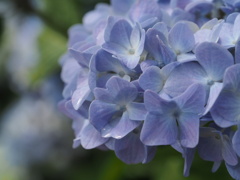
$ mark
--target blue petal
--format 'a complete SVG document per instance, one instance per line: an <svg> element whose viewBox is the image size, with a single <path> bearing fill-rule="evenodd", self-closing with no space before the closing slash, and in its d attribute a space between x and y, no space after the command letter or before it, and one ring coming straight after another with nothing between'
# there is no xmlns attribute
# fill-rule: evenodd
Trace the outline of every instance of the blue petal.
<svg viewBox="0 0 240 180"><path fill-rule="evenodd" d="M115 141L115 150L116 156L122 160L124 162L128 164L134 164L142 162L146 157L146 152L145 145L140 141L138 136L133 133L130 133L130 134L121 139Z"/></svg>
<svg viewBox="0 0 240 180"><path fill-rule="evenodd" d="M140 103L132 102L128 104L127 107L127 111L129 115L129 118L132 120L145 120L147 112L147 111L144 104L142 103Z"/></svg>
<svg viewBox="0 0 240 180"><path fill-rule="evenodd" d="M196 56L198 61L201 65L206 71L209 77L210 77L215 81L220 81L223 79L223 75L227 67L228 67L234 64L234 61L232 56L230 52L218 44L214 43L206 42L199 44L198 47L196 49Z"/></svg>
<svg viewBox="0 0 240 180"><path fill-rule="evenodd" d="M187 89L184 93L174 99L174 100L178 105L178 106L181 110L181 112L185 113L192 113L200 117L199 114L203 112L203 110L205 103L206 95L206 91L204 86L200 84L194 84L187 88Z"/></svg>
<svg viewBox="0 0 240 180"><path fill-rule="evenodd" d="M212 132L216 129L210 128L201 128L200 131L200 138L199 142L198 149L199 156L203 159L207 161L221 162L223 160L222 153L222 142L221 138L216 138L220 136L216 133L218 132ZM204 133L203 131L204 129Z"/></svg>
<svg viewBox="0 0 240 180"><path fill-rule="evenodd" d="M81 145L86 149L92 149L97 147L105 143L108 139L109 138L105 138L101 137L101 134L89 123L84 127L82 128L84 129L82 129L80 137L81 141ZM77 140L76 138L75 141Z"/></svg>
<svg viewBox="0 0 240 180"><path fill-rule="evenodd" d="M185 158L184 165L184 175L185 177L189 176L190 172L190 169L195 156L196 148L185 148L184 151L184 160Z"/></svg>
<svg viewBox="0 0 240 180"><path fill-rule="evenodd" d="M235 63L240 63L240 39L236 42L235 51Z"/></svg>
<svg viewBox="0 0 240 180"><path fill-rule="evenodd" d="M113 116L119 109L117 105L113 104L104 103L104 102L98 100L94 100L91 104L89 110L89 118L91 123L99 132L103 131L101 130L111 121Z"/></svg>
<svg viewBox="0 0 240 180"><path fill-rule="evenodd" d="M120 139L122 138L132 131L137 127L139 126L141 122L139 121L133 121L129 119L129 117L128 112L124 112L121 117L113 119L102 129L101 133L103 137L112 137L116 139Z"/></svg>
<svg viewBox="0 0 240 180"><path fill-rule="evenodd" d="M201 2L192 2L188 4L185 8L185 10L191 13L196 14L199 16L202 16L208 14L213 8L213 4L209 2L203 2L199 1Z"/></svg>
<svg viewBox="0 0 240 180"><path fill-rule="evenodd" d="M189 25L183 22L178 22L180 23L175 24L173 28L170 30L169 35L169 43L173 48L177 54L180 53L185 53L190 51L194 48L195 42L195 41L194 37L193 32L190 28Z"/></svg>
<svg viewBox="0 0 240 180"><path fill-rule="evenodd" d="M77 88L74 92L72 96L72 101L73 107L77 110L88 97L90 95L91 91L88 84L88 79L85 77L84 77L77 79L80 81L78 85L77 84Z"/></svg>
<svg viewBox="0 0 240 180"><path fill-rule="evenodd" d="M163 66L172 62L176 60L176 56L174 52L167 46L167 41L165 36L160 32L154 29L150 29L147 31L146 38L145 47L148 52L153 56L156 61L158 61L159 65L159 66Z"/></svg>
<svg viewBox="0 0 240 180"><path fill-rule="evenodd" d="M239 123L240 121L240 115L239 111L240 105L240 97L234 93L230 91L222 91L219 96L211 110L212 111L210 111L214 121L217 124L221 127L228 127Z"/></svg>
<svg viewBox="0 0 240 180"><path fill-rule="evenodd" d="M196 62L186 62L177 66L171 73L166 82L164 87L164 91L168 94L173 97L177 96L183 93L190 85L195 83L206 84L207 75L204 69Z"/></svg>
<svg viewBox="0 0 240 180"><path fill-rule="evenodd" d="M126 20L120 19L116 20L116 18L110 17L109 16L108 23L108 24L105 31L105 40L106 42L110 42L118 44L128 49L129 48L128 45L130 45L130 36L132 31L132 27L131 26Z"/></svg>
<svg viewBox="0 0 240 180"><path fill-rule="evenodd" d="M234 179L239 180L240 178L240 163L239 161L238 165L234 166L231 166L226 163L226 166L229 173Z"/></svg>
<svg viewBox="0 0 240 180"><path fill-rule="evenodd" d="M240 26L240 15L238 15L235 20L234 22L233 31L233 36L235 40L239 40L240 38L240 30L239 32Z"/></svg>
<svg viewBox="0 0 240 180"><path fill-rule="evenodd" d="M238 126L238 129L235 133L232 140L233 146L233 147L235 150L235 151L238 155L240 158L240 126Z"/></svg>
<svg viewBox="0 0 240 180"><path fill-rule="evenodd" d="M143 125L140 137L141 141L146 145L152 146L159 145L170 145L176 142L178 134L177 124L175 119L167 114L156 115L156 114L149 113L146 118Z"/></svg>
<svg viewBox="0 0 240 180"><path fill-rule="evenodd" d="M144 94L144 102L146 109L150 112L152 112L156 114L163 114L171 110L169 109L173 109L177 107L177 104L175 102L166 100L160 97L159 96L158 94L150 90L146 90Z"/></svg>
<svg viewBox="0 0 240 180"><path fill-rule="evenodd" d="M210 91L208 101L204 111L203 115L206 115L211 109L219 95L222 89L223 84L221 83L216 82L210 87Z"/></svg>
<svg viewBox="0 0 240 180"><path fill-rule="evenodd" d="M231 90L233 92L239 92L240 90L240 78L239 80L240 74L240 64L237 64L232 66L227 69L224 75L224 78L223 83L224 89Z"/></svg>
<svg viewBox="0 0 240 180"><path fill-rule="evenodd" d="M155 92L160 92L163 86L164 80L163 76L162 76L159 68L155 66L151 66L139 77L139 85L145 90L149 89Z"/></svg>
<svg viewBox="0 0 240 180"><path fill-rule="evenodd" d="M222 154L223 158L227 164L234 166L238 164L238 158L233 148L233 146L231 140L228 136L223 136L223 147Z"/></svg>
<svg viewBox="0 0 240 180"><path fill-rule="evenodd" d="M122 103L126 105L127 103L132 101L136 98L138 93L137 89L134 85L129 82L118 77L114 77L110 78L106 85L106 86L108 90L110 95L111 94L114 98L115 96L116 103Z"/></svg>
<svg viewBox="0 0 240 180"><path fill-rule="evenodd" d="M122 1L116 0L111 0L111 4L114 12L118 14L126 14L131 7L132 5L135 1L136 0L120 0Z"/></svg>
<svg viewBox="0 0 240 180"><path fill-rule="evenodd" d="M179 130L180 134L179 139L182 146L189 148L194 148L198 144L199 136L199 128L200 124L199 120L199 116L193 113L185 113L181 115L180 116L178 121L179 125Z"/></svg>

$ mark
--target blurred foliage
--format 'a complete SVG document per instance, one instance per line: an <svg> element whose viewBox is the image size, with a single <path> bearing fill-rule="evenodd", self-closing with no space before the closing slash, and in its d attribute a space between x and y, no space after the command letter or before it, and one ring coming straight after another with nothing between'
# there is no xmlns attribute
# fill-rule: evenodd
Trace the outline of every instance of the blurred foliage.
<svg viewBox="0 0 240 180"><path fill-rule="evenodd" d="M63 36L49 27L45 26L44 29L40 35L38 39L38 43L40 55L40 59L36 67L32 70L31 77L31 81L32 83L36 83L40 80L42 80L47 77L53 73L58 69L60 69L59 64L58 62L61 55L66 51L67 47L67 41L66 37Z"/></svg>

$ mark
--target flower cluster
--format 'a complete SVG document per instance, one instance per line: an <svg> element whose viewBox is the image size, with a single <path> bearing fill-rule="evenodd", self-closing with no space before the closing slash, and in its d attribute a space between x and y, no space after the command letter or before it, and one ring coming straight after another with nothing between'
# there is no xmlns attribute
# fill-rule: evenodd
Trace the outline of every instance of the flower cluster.
<svg viewBox="0 0 240 180"><path fill-rule="evenodd" d="M111 5L103 4L98 4L94 10L87 13L83 19L83 24L71 27L69 31L69 51L61 58L62 72L62 79L66 85L63 92L64 99L60 104L60 109L73 120L73 128L75 132L74 147L81 146L87 149L97 148L114 150L116 156L126 163L146 163L152 160L158 145L169 145L181 153L185 161L184 175L187 177L196 151L203 160L215 162L212 171L216 171L222 163L225 163L230 175L236 179L240 179L240 23L240 0L215 1L209 0L174 0L170 1L152 0L111 0Z"/></svg>

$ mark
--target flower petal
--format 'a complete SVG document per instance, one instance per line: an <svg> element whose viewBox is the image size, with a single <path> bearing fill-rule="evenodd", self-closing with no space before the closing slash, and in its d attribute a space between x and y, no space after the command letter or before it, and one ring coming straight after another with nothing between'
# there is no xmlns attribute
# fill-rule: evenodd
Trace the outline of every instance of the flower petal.
<svg viewBox="0 0 240 180"><path fill-rule="evenodd" d="M127 111L129 115L129 118L132 120L145 120L147 112L147 111L144 104L142 103L140 103L132 102L128 104L127 107Z"/></svg>
<svg viewBox="0 0 240 180"><path fill-rule="evenodd" d="M159 145L170 145L176 142L178 134L177 124L175 119L167 114L156 115L156 114L149 113L146 118L143 125L140 137L141 141L146 145L152 146Z"/></svg>
<svg viewBox="0 0 240 180"><path fill-rule="evenodd" d="M223 79L223 75L227 67L228 67L234 64L234 61L232 56L230 52L229 51L218 44L215 43L205 42L197 46L196 51L196 57L198 61L201 65L206 71L208 75L212 80L216 81L220 81Z"/></svg>

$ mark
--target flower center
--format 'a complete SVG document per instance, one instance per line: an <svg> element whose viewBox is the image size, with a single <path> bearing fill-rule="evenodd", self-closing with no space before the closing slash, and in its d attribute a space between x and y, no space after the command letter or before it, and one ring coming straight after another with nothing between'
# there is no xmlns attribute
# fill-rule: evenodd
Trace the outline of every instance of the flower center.
<svg viewBox="0 0 240 180"><path fill-rule="evenodd" d="M135 49L129 49L128 53L131 55L135 54Z"/></svg>

